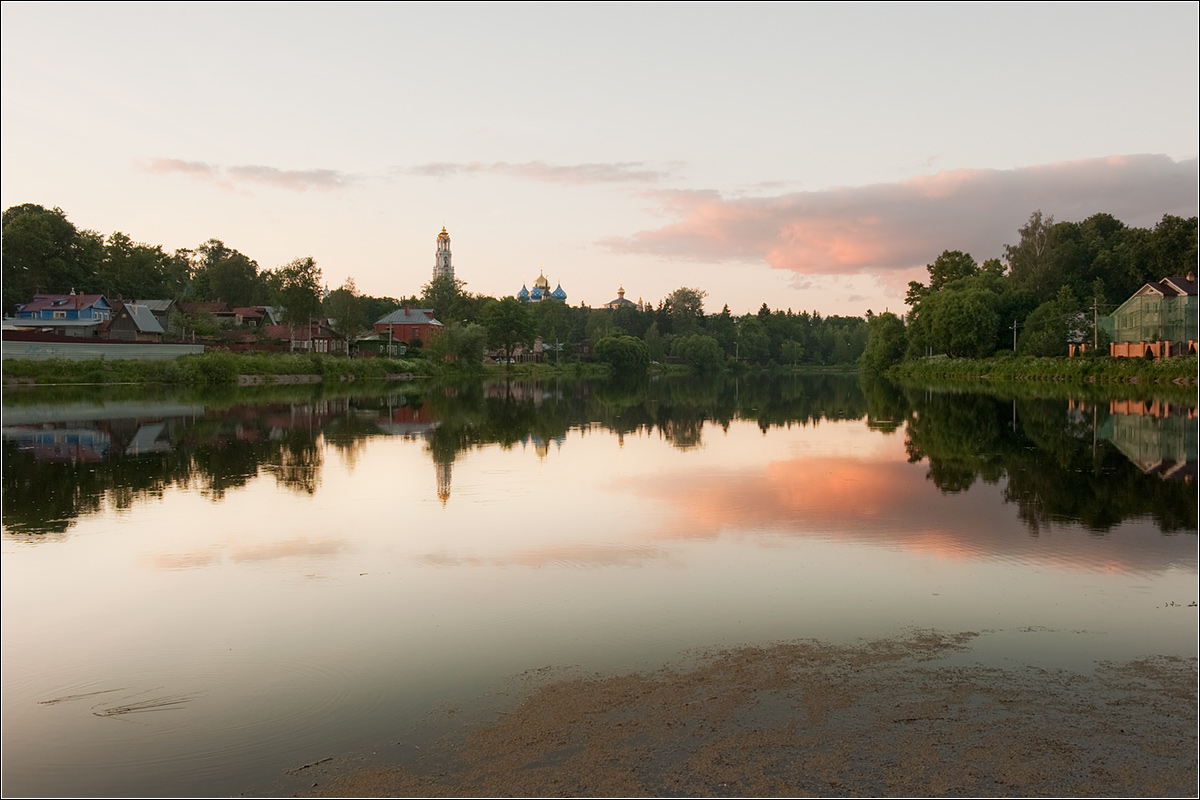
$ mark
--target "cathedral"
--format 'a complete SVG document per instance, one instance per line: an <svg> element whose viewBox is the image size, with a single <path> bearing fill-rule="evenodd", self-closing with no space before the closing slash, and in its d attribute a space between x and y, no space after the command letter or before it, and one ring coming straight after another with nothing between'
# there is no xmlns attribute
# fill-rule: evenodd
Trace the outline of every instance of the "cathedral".
<svg viewBox="0 0 1200 800"><path fill-rule="evenodd" d="M557 300L565 303L567 296L560 283L552 292L549 288L549 281L540 270L539 278L534 281L533 289L529 290L524 284L516 296L521 302L538 302L550 299Z"/></svg>

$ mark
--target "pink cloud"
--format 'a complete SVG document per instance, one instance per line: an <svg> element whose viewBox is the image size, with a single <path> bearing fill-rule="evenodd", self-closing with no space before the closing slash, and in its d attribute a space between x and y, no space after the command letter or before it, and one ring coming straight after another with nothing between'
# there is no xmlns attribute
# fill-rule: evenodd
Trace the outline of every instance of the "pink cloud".
<svg viewBox="0 0 1200 800"><path fill-rule="evenodd" d="M613 251L701 261L764 261L775 268L808 275L908 271L932 261L943 249L965 250L980 260L1003 255L1003 244L1015 242L1019 228L1036 208L1061 220L1079 220L1104 211L1133 226L1152 226L1166 213L1189 216L1197 214L1197 158L1177 162L1163 155L1133 155L1074 161L1005 170L991 169L945 171L893 183L784 194L774 197L730 198L713 191L665 191L648 194L663 215L678 220L661 227L601 242Z"/></svg>
<svg viewBox="0 0 1200 800"><path fill-rule="evenodd" d="M329 169L287 170L261 165L243 165L228 167L201 162L162 158L152 158L142 165L143 170L155 174L178 173L196 179L212 182L224 188L234 189L246 183L267 185L291 191L303 192L310 188L323 189L339 188L354 182L354 178L338 171Z"/></svg>

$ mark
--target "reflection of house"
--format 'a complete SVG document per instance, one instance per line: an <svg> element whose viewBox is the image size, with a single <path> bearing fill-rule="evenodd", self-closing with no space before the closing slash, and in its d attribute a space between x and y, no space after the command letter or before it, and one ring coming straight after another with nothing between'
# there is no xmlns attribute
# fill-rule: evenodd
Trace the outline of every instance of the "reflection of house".
<svg viewBox="0 0 1200 800"><path fill-rule="evenodd" d="M407 343L417 339L423 344L428 344L442 332L443 324L434 318L432 309L413 309L405 306L392 312L374 323L375 332L390 336L392 340Z"/></svg>
<svg viewBox="0 0 1200 800"><path fill-rule="evenodd" d="M1110 316L1101 318L1100 325L1111 337L1110 355L1141 357L1148 355L1162 357L1196 352L1198 335L1198 320L1197 285L1195 273L1190 271L1186 276L1165 277L1160 281L1147 283Z"/></svg>
<svg viewBox="0 0 1200 800"><path fill-rule="evenodd" d="M554 290L550 290L548 280L540 270L539 276L534 282L533 289L529 291L523 283L521 290L516 295L517 299L523 302L540 302L544 300L557 300L565 303L567 295L559 283Z"/></svg>
<svg viewBox="0 0 1200 800"><path fill-rule="evenodd" d="M1193 481L1196 474L1198 433L1195 410L1167 406L1156 401L1152 404L1135 401L1112 401L1113 412L1100 428L1099 435L1111 442L1144 473L1166 479Z"/></svg>
<svg viewBox="0 0 1200 800"><path fill-rule="evenodd" d="M3 435L6 440L15 441L20 450L30 452L37 461L76 463L96 463L104 460L111 446L111 437L106 432L90 428L6 428Z"/></svg>

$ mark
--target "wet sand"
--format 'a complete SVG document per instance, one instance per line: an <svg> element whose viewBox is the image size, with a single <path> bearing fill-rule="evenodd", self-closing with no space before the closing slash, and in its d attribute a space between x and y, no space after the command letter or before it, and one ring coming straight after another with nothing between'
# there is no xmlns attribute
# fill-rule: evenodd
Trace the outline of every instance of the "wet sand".
<svg viewBox="0 0 1200 800"><path fill-rule="evenodd" d="M335 758L291 770L285 792L316 796L1197 796L1197 660L1169 656L1100 665L1090 674L1027 667L1008 669L935 663L954 652L967 650L976 634L921 634L845 647L812 641L719 651L699 656L687 666L629 675L564 677L537 670L522 677L524 699L486 724L466 724L425 750L399 746L393 764L379 767L357 757Z"/></svg>

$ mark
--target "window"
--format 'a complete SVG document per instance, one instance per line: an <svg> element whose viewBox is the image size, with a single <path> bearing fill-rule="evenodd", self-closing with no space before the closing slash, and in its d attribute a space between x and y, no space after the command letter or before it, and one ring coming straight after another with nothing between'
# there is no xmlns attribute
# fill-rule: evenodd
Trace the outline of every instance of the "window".
<svg viewBox="0 0 1200 800"><path fill-rule="evenodd" d="M55 310L53 313L53 319L66 319L66 311L62 311Z"/></svg>

